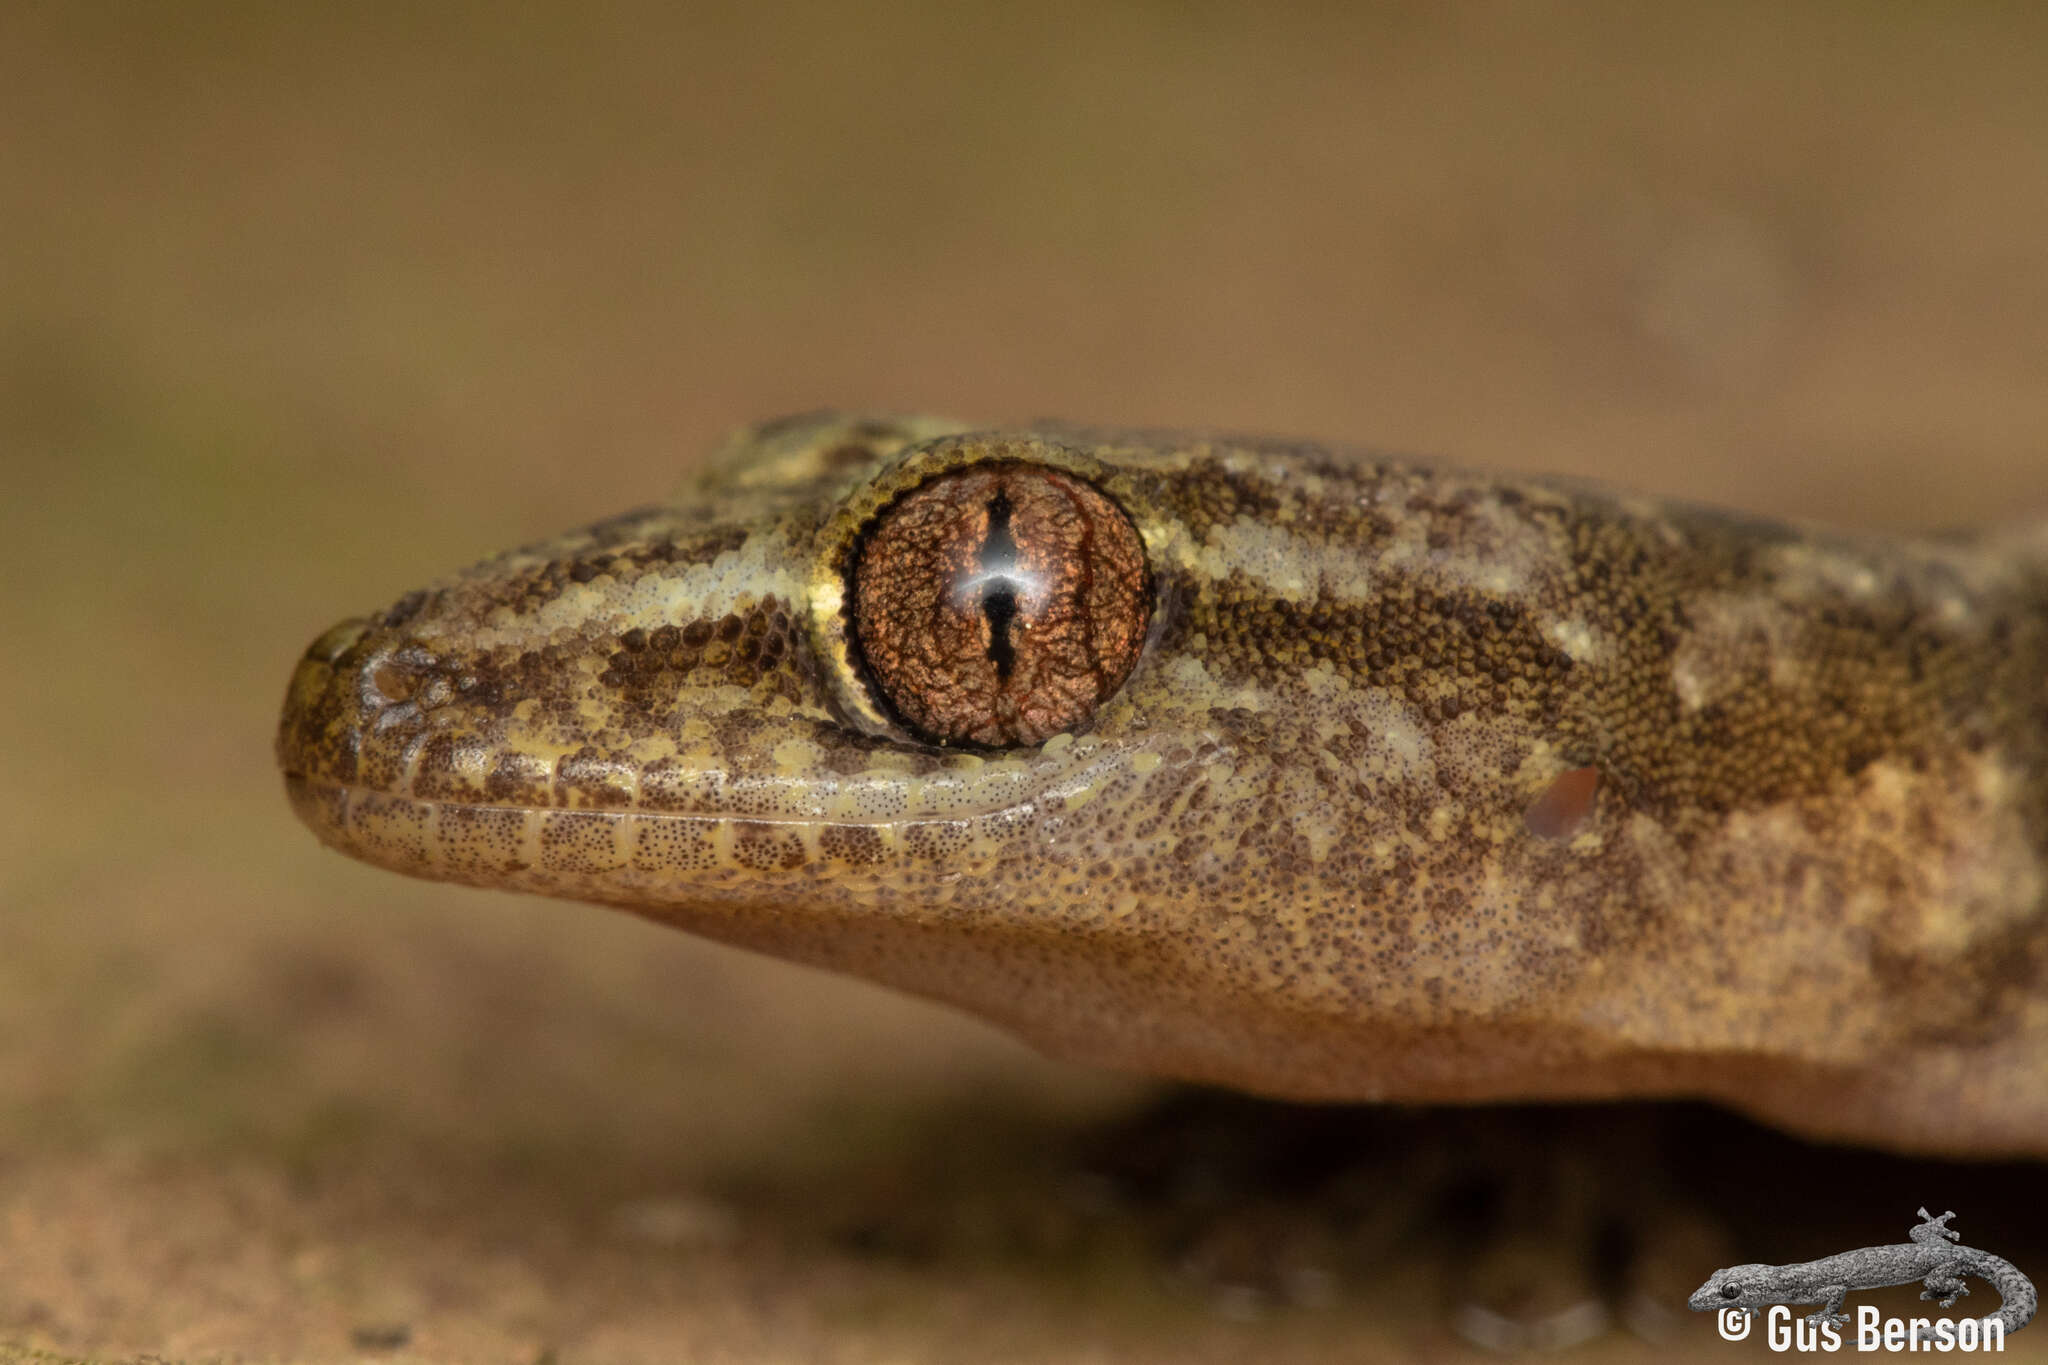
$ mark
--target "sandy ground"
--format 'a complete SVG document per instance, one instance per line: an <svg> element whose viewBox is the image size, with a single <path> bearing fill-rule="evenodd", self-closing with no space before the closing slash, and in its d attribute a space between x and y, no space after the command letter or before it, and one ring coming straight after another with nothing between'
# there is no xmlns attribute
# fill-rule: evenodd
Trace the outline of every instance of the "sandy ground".
<svg viewBox="0 0 2048 1365"><path fill-rule="evenodd" d="M1677 1302L1715 1264L1814 1255L1902 1235L1917 1203L1960 1208L1971 1240L2048 1271L2048 1176L1818 1153L1692 1109L1460 1116L1330 1115L1190 1101L1049 1063L953 1015L592 910L398 881L324 853L291 820L270 764L270 725L293 657L318 630L485 552L656 496L730 426L824 404L1294 432L1613 479L1762 510L1868 525L1961 525L2048 507L2048 13L2030 5L1237 7L1188 2L1062 8L433 6L0 7L0 737L0 1359L875 1362L1459 1359L1472 1303L1534 1313L1593 1294L1614 1318L1574 1359L1737 1358Z"/></svg>

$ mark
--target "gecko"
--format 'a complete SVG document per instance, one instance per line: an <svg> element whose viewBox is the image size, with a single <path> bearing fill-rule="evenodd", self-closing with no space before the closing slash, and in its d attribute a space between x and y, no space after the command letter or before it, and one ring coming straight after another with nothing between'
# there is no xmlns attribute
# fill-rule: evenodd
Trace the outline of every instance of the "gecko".
<svg viewBox="0 0 2048 1365"><path fill-rule="evenodd" d="M1745 1264L1718 1270L1687 1301L1694 1311L1740 1309L1753 1313L1758 1307L1779 1304L1823 1304L1805 1319L1810 1326L1841 1326L1849 1320L1840 1310L1846 1293L1924 1281L1921 1299L1937 1299L1945 1309L1970 1292L1962 1277L1971 1274L1991 1282L2003 1299L1998 1313L1978 1320L1986 1342L2018 1331L2032 1319L2038 1303L2033 1283L2004 1258L1960 1244L1960 1233L1947 1226L1954 1211L1935 1217L1923 1206L1917 1211L1922 1221L1910 1229L1908 1243L1866 1247L1807 1262L1784 1265ZM1934 1326L1923 1320L1912 1329L1916 1343L1936 1341Z"/></svg>
<svg viewBox="0 0 2048 1365"><path fill-rule="evenodd" d="M992 428L936 419L817 412L739 433L674 498L502 554L322 633L295 665L275 747L295 812L328 846L398 873L605 904L741 947L855 975L983 1016L1058 1058L1300 1100L1457 1102L1668 1096L1704 1097L1797 1133L1907 1152L2048 1157L2048 524L1952 536L1880 536L1791 524L1550 477L1488 471L1304 441L1034 423Z"/></svg>

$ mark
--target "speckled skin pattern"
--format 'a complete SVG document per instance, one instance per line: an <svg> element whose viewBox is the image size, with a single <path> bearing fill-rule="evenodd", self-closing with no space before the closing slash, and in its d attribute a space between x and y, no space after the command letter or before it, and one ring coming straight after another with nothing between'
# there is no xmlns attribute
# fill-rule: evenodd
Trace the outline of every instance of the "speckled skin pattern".
<svg viewBox="0 0 2048 1365"><path fill-rule="evenodd" d="M741 435L682 496L494 559L321 636L297 666L277 747L298 814L334 848L409 874L607 903L728 942L865 976L990 1017L1059 1056L1301 1098L1436 1100L1682 1094L1712 1097L1798 1131L1907 1150L2048 1155L2048 528L1951 542L1825 533L1537 477L1499 476L1305 443L1044 426L980 432L950 422L825 415L782 420ZM1038 463L1086 479L1126 512L1143 537L1155 594L1142 655L1123 686L1074 731L1010 752L942 750L907 737L864 680L845 625L849 565L879 509L936 474L991 461Z"/></svg>
<svg viewBox="0 0 2048 1365"><path fill-rule="evenodd" d="M1717 1270L1688 1300L1693 1311L1754 1310L1771 1305L1821 1304L1806 1320L1811 1325L1846 1325L1850 1319L1840 1309L1849 1292L1923 1282L1922 1300L1936 1300L1946 1309L1971 1292L1962 1277L1975 1276L1990 1282L2003 1298L1999 1312L1977 1320L1980 1330L1996 1329L1998 1341L2028 1325L2037 1310L2039 1297L2031 1281L2003 1257L1958 1244L1961 1234L1947 1225L1954 1211L1936 1217L1920 1208L1921 1222L1909 1230L1908 1243L1860 1248L1813 1261L1784 1265L1746 1264ZM1913 1336L1922 1343L1935 1339L1930 1324L1915 1327Z"/></svg>

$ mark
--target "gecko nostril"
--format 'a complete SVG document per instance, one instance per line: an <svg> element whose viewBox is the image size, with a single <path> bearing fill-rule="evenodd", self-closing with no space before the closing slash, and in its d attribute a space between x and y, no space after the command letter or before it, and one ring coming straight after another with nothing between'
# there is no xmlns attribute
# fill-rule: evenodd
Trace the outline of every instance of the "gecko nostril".
<svg viewBox="0 0 2048 1365"><path fill-rule="evenodd" d="M428 707L441 705L449 699L455 681L454 673L445 662L417 642L407 642L392 648L374 650L360 664L360 696L366 706L392 706L412 702Z"/></svg>
<svg viewBox="0 0 2048 1365"><path fill-rule="evenodd" d="M389 660L376 666L369 675L371 685L382 700L388 703L397 703L407 701L413 696L416 680L410 672L399 667Z"/></svg>

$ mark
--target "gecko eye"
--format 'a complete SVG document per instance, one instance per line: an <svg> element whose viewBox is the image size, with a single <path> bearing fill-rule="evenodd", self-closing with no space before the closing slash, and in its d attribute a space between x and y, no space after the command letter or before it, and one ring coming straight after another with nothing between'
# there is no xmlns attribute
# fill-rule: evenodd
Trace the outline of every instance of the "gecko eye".
<svg viewBox="0 0 2048 1365"><path fill-rule="evenodd" d="M1720 1291L1721 1298L1732 1299L1740 1297L1742 1291L1739 1285L1735 1284L1723 1285Z"/></svg>
<svg viewBox="0 0 2048 1365"><path fill-rule="evenodd" d="M874 694L910 729L933 743L997 747L1034 745L1081 724L1123 684L1137 661L1150 613L1149 575L1142 540L1128 516L1093 485L1057 469L999 461L939 475L906 493L879 512L855 551L849 575L852 633Z"/></svg>

